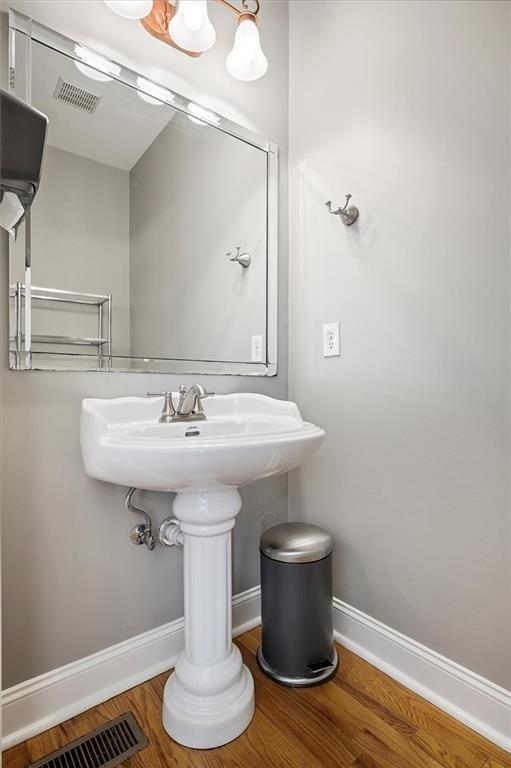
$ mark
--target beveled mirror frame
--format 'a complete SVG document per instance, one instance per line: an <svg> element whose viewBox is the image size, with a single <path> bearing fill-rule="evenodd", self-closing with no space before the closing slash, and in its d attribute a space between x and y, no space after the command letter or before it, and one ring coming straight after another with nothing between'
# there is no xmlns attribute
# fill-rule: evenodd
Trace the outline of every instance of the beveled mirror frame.
<svg viewBox="0 0 511 768"><path fill-rule="evenodd" d="M31 348L31 312L30 289L31 282L30 215L20 227L25 230L25 279L27 287L23 310L20 303L18 308L20 319L29 332L14 337L10 327L9 350L9 364L12 371L40 370L151 373L200 374L271 376L277 375L277 291L278 269L278 149L277 145L240 125L219 115L215 115L215 123L203 118L211 126L265 152L267 157L266 240L267 279L266 286L266 360L261 363L203 360L191 360L134 356L102 355L103 363L98 365L98 353L81 354L37 352ZM30 103L31 99L31 42L36 41L76 61L75 46L82 44L55 31L16 11L9 9L9 88L12 93ZM113 79L138 91L137 78L140 74L114 61L120 68L119 76L111 75ZM167 102L171 107L187 115L192 114L189 109L190 99L172 90L173 100ZM145 366L135 369L129 366L132 361ZM75 366L71 367L69 360L75 360ZM155 83L169 90L166 85Z"/></svg>

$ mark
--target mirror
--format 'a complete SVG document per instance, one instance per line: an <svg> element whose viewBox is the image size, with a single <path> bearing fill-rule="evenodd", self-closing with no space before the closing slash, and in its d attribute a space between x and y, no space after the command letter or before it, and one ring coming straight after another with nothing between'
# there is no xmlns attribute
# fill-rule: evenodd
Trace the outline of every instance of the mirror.
<svg viewBox="0 0 511 768"><path fill-rule="evenodd" d="M30 92L32 105L50 118L39 193L24 227L10 249L10 356L12 368L116 370L272 375L276 373L276 147L227 120L143 78L22 16L10 15L15 92L23 98Z"/></svg>

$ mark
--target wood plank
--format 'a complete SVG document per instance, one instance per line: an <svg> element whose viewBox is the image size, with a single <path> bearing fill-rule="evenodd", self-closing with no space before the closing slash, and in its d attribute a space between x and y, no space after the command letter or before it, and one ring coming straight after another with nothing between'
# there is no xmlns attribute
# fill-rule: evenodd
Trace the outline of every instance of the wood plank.
<svg viewBox="0 0 511 768"><path fill-rule="evenodd" d="M353 698L369 710L394 730L401 734L409 744L399 747L400 751L411 759L410 750L418 749L414 761L418 765L428 757L445 768L481 768L488 755L485 742L478 747L478 742L484 742L476 733L453 721L460 731L450 732L447 726L441 734L442 738L438 741L435 737L439 729L437 724L445 719L448 727L450 718L442 712L418 697L358 657L354 657L358 666L354 675L352 668L347 669L346 658L352 658L353 654L339 646L341 664L334 682ZM255 653L260 641L259 630L253 630L239 639ZM432 725L424 717L424 711L421 707L422 701L432 720L433 735L420 728L418 724ZM371 741L372 754L368 749L369 745L365 745L366 759L371 755L373 759L382 759L382 755L375 756L374 745ZM419 715L416 719L410 717L413 702L417 703ZM390 684L390 694L382 684L382 680ZM394 701L403 692L406 699ZM338 712L343 706L342 701L337 703ZM361 748L363 740L357 740L356 744ZM352 704L348 707L352 713L354 709ZM325 686L315 690L324 691ZM465 732L470 736L465 739ZM366 676L371 684L367 684ZM352 724L352 729L357 727Z"/></svg>
<svg viewBox="0 0 511 768"><path fill-rule="evenodd" d="M315 756L289 735L279 722L275 722L268 713L266 706L257 708L250 726L239 738L220 748L212 750L190 750L175 744L165 732L161 723L161 703L163 696L163 690L168 674L154 679L152 683L158 703L158 730L164 740L181 754L187 754L197 761L193 765L207 766L207 768L221 768L227 766L250 768L261 768L261 766L290 766L297 768L320 765ZM340 768L344 768L345 763L338 763Z"/></svg>
<svg viewBox="0 0 511 768"><path fill-rule="evenodd" d="M389 757L400 755L404 761L402 765L424 766L422 768L439 768L440 764L430 755L410 740L417 730L414 726L381 706L371 698L359 693L351 686L336 686L335 679L331 683L318 687L303 689L294 689L297 696L302 697L314 705L351 739L351 752L362 752L376 760L388 762ZM257 634L253 632L240 638L240 642L247 645L254 655L259 642ZM374 747L376 739L378 749Z"/></svg>
<svg viewBox="0 0 511 768"><path fill-rule="evenodd" d="M490 758L489 758L485 764L484 764L483 768L508 768L511 764L511 760L509 760L505 763L502 763L497 761Z"/></svg>
<svg viewBox="0 0 511 768"><path fill-rule="evenodd" d="M373 709L353 696L336 684L334 679L330 685L306 689L309 697L326 713L332 718L336 718L338 723L342 723L343 728L349 727L350 732L355 733L354 740L355 750L358 746L364 752L376 759L381 761L383 757L390 755L400 756L404 761L395 765L411 766L423 768L440 768L440 763L411 742L402 732L402 728L396 728L386 719L381 718L378 708ZM375 739L378 744L384 745L384 749L375 749Z"/></svg>
<svg viewBox="0 0 511 768"><path fill-rule="evenodd" d="M238 642L245 663L253 675L256 687L256 700L263 701L265 710L273 720L280 724L280 728L297 739L326 766L352 765L359 753L352 749L352 739L356 732L351 732L339 718L334 717L317 704L307 692L314 689L299 689L282 686L277 684L262 673L256 661L253 638L246 638L252 647L250 649L245 645L245 637L239 637ZM328 683L321 690L328 688Z"/></svg>
<svg viewBox="0 0 511 768"><path fill-rule="evenodd" d="M325 685L304 689L294 689L278 685L261 672L254 656L260 641L260 629L254 629L236 639L244 660L254 676L257 703L255 717L246 732L229 744L213 750L191 750L174 743L163 729L161 714L163 689L169 673L163 674L5 752L3 756L4 768L21 768L126 711L132 710L151 743L149 747L128 760L129 768L511 768L511 756L450 717L344 648L339 648L342 663L336 677Z"/></svg>
<svg viewBox="0 0 511 768"><path fill-rule="evenodd" d="M66 734L60 725L31 739L26 743L29 756L31 762L37 761L42 757L51 752L64 746L67 742Z"/></svg>
<svg viewBox="0 0 511 768"><path fill-rule="evenodd" d="M30 761L30 757L26 742L5 751L2 755L2 761L4 768L26 768Z"/></svg>
<svg viewBox="0 0 511 768"><path fill-rule="evenodd" d="M486 760L490 756L503 762L506 768L511 768L511 764L509 754L452 717L408 689L347 649L339 646L342 662L335 680L337 684L362 693L386 709L417 727L414 740L434 757L446 768L481 768Z"/></svg>
<svg viewBox="0 0 511 768"><path fill-rule="evenodd" d="M435 728L436 736L430 731L419 728L411 740L446 768L482 768L487 758L483 746L479 749L470 739L466 740L458 734L449 733L448 725L443 731L437 727Z"/></svg>

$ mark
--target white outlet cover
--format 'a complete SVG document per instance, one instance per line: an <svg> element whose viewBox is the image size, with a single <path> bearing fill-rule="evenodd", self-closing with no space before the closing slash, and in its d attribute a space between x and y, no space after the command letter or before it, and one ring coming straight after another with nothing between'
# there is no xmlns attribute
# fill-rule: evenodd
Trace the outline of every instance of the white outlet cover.
<svg viewBox="0 0 511 768"><path fill-rule="evenodd" d="M340 356L340 332L339 321L334 322L323 325L323 356L326 357Z"/></svg>
<svg viewBox="0 0 511 768"><path fill-rule="evenodd" d="M263 362L263 335L253 335L251 341L251 362Z"/></svg>

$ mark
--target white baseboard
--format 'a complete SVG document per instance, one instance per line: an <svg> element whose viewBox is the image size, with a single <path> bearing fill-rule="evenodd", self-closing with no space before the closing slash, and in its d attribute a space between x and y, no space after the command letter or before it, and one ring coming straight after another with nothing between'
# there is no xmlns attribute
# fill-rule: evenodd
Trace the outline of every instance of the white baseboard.
<svg viewBox="0 0 511 768"><path fill-rule="evenodd" d="M334 627L336 640L350 650L466 725L506 750L511 752L511 692L504 689L358 610L334 597Z"/></svg>
<svg viewBox="0 0 511 768"><path fill-rule="evenodd" d="M22 683L4 691L2 697L3 735L2 748L7 749L171 668L183 646L183 622L181 618L85 658ZM337 641L407 687L504 749L511 751L511 693L334 597L334 628ZM233 597L233 636L260 624L260 587L255 587Z"/></svg>
<svg viewBox="0 0 511 768"><path fill-rule="evenodd" d="M80 713L173 667L184 642L184 620L180 618L94 654L7 689L2 694L2 715L3 725L2 748L4 750L28 739ZM233 637L260 624L260 587L255 587L233 597Z"/></svg>

